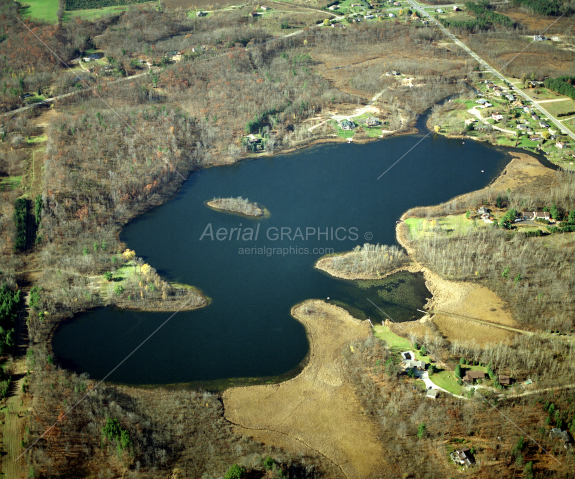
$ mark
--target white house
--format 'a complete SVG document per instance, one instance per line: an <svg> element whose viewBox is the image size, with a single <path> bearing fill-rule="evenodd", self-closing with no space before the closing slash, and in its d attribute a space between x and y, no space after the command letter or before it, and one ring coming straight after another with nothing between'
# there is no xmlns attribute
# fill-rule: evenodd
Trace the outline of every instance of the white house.
<svg viewBox="0 0 575 479"><path fill-rule="evenodd" d="M389 17L392 18L396 16L392 13L389 13Z"/></svg>
<svg viewBox="0 0 575 479"><path fill-rule="evenodd" d="M503 120L503 115L497 114L495 114L495 113L491 115L492 117L495 121L499 121Z"/></svg>
<svg viewBox="0 0 575 479"><path fill-rule="evenodd" d="M564 142L557 142L556 145L556 147L560 149L563 149L568 145Z"/></svg>

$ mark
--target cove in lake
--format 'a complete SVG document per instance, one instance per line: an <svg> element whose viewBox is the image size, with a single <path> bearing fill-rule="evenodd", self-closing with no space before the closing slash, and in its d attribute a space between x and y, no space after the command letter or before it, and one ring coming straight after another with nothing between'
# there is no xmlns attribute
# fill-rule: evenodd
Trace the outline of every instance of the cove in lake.
<svg viewBox="0 0 575 479"><path fill-rule="evenodd" d="M372 282L337 280L313 268L314 262L330 248L339 253L364 243L396 244L395 221L410 207L439 204L457 195L483 188L501 172L510 159L504 152L486 144L431 135L425 138L422 133L363 144L327 144L283 155L198 171L191 176L174 200L143 215L125 227L121 238L165 278L199 287L214 301L201 310L178 313L109 377L109 381L130 384L187 384L213 389L249 381L275 381L295 375L309 349L304 327L289 314L292 306L308 298L330 299L359 317L366 316L378 322L386 319L367 299L381 307L394 321L408 321L420 317L415 308L424 306L429 295L421 275L403 274ZM53 350L60 364L72 370L89 373L92 378L102 378L173 313L123 311L113 308L99 308L61 324L53 338ZM272 217L257 220L216 212L203 203L213 197L245 197L266 205ZM231 228L253 228L260 227L257 240L228 239ZM308 228L327 232L340 228L338 237L327 234L292 238L298 227L305 234ZM376 179L421 139L421 143L380 179ZM281 233L281 228L289 228L290 236L276 239L270 232ZM286 248L287 254L273 254L262 248ZM215 237L218 228L229 232L224 241ZM202 235L211 223L215 238ZM421 132L427 116L417 122ZM240 248L247 248L250 254L240 254Z"/></svg>

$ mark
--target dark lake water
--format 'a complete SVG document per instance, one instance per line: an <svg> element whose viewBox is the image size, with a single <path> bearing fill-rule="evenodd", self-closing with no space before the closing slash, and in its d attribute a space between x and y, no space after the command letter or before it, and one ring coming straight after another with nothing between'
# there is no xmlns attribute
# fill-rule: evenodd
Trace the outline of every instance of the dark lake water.
<svg viewBox="0 0 575 479"><path fill-rule="evenodd" d="M428 136L381 179L376 179L424 136L420 134L393 138L367 144L338 144L317 146L291 154L246 161L236 165L202 170L193 174L174 200L145 214L125 227L122 237L132 249L168 279L198 286L214 301L202 310L177 313L162 329L109 377L109 381L132 384L163 384L184 383L213 389L255 378L259 381L277 380L293 375L309 350L304 327L290 316L290 307L308 298L328 298L345 304L360 318L362 313L378 322L385 318L368 300L375 302L396 322L419 318L416 308L424 305L429 294L420 275L401 274L382 283L353 282L334 279L312 268L327 247L342 252L364 243L395 244L395 221L410 207L436 204L460 194L482 188L503 170L510 157L487 144ZM52 347L60 364L76 371L88 372L93 378L102 378L171 314L124 311L102 307L64 323L55 334ZM215 196L242 196L263 204L271 213L271 218L255 220L213 211L203 203ZM240 248L287 248L287 254L265 251L261 254L241 254ZM258 237L248 242L246 229L259 227ZM418 122L422 131L424 118Z"/></svg>

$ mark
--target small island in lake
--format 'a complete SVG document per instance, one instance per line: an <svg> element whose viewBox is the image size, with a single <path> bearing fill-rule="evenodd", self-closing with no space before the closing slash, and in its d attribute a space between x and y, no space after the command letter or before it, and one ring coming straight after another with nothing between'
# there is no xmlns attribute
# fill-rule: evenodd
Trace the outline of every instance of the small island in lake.
<svg viewBox="0 0 575 479"><path fill-rule="evenodd" d="M238 197L236 198L231 197L229 198L215 198L207 203L208 206L214 209L243 215L253 217L269 217L269 213L267 209L260 205L254 202L250 202L247 198Z"/></svg>

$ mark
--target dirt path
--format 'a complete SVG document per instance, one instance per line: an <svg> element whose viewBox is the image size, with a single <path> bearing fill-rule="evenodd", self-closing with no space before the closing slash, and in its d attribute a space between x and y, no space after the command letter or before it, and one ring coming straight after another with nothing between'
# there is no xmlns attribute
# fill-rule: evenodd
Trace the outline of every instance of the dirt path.
<svg viewBox="0 0 575 479"><path fill-rule="evenodd" d="M468 321L472 321L507 330L523 334L532 335L536 333L528 331L511 327L496 323L488 321L470 317L462 315L450 313L444 311L434 310L429 310L429 313L434 314L440 314L449 316Z"/></svg>
<svg viewBox="0 0 575 479"><path fill-rule="evenodd" d="M21 417L26 410L26 406L21 405L21 390L26 376L21 372L25 370L25 359L17 363L15 372L20 378L12 384L10 394L6 402L6 406L2 410L4 414L2 462L2 469L3 477L10 478L15 478L26 477L27 469L24 457L18 461L16 460L23 450L21 443L23 436L25 419Z"/></svg>
<svg viewBox="0 0 575 479"><path fill-rule="evenodd" d="M325 456L341 473L339 477L365 479L385 467L384 450L377 436L375 426L362 415L362 409L352 387L347 383L342 365L341 348L354 339L368 338L369 324L355 319L341 308L318 300L309 300L292 308L292 315L305 325L310 343L309 362L300 375L289 381L280 384L228 389L223 396L226 418L235 425L238 433L254 437L257 441L302 452L312 452Z"/></svg>

